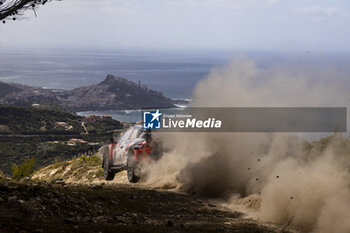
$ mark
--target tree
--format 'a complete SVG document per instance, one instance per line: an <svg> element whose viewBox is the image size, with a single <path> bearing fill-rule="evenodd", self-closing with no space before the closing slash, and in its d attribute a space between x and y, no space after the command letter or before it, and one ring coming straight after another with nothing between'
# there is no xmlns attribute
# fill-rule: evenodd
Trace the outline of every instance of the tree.
<svg viewBox="0 0 350 233"><path fill-rule="evenodd" d="M36 15L36 10L39 5L45 5L48 1L52 1L50 0L0 0L0 20L4 23L8 20L16 20L18 16L21 16L25 10L33 10L35 15Z"/></svg>

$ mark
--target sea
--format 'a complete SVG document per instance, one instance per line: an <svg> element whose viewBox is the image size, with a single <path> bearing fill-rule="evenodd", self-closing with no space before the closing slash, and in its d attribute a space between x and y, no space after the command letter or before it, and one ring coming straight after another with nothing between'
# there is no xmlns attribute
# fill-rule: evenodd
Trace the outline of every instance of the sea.
<svg viewBox="0 0 350 233"><path fill-rule="evenodd" d="M332 52L324 53L317 53L310 51L291 52L259 51L213 50L176 50L168 51L146 50L104 50L82 49L4 49L0 48L0 81L17 83L48 88L66 90L88 85L96 84L104 80L107 74L119 76L135 82L147 85L151 89L156 90L171 98L191 100L193 90L198 82L206 77L213 68L223 66L236 57L247 57L255 61L258 66L262 68L287 65L297 67L301 65L306 65L314 68L333 65L350 74L350 55ZM109 110L107 111L98 111L78 112L79 115L101 114L110 115L115 119L126 122L133 122L141 120L141 110ZM182 110L185 106L178 106L178 108L167 110L169 114Z"/></svg>

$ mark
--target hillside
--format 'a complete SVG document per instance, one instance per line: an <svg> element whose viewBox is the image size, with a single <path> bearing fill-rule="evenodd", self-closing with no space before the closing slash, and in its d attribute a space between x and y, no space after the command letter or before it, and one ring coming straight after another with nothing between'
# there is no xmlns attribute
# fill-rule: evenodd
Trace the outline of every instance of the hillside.
<svg viewBox="0 0 350 233"><path fill-rule="evenodd" d="M5 83L0 81L0 98L5 96L14 92L17 92L21 90L21 89L18 88L10 84Z"/></svg>
<svg viewBox="0 0 350 233"><path fill-rule="evenodd" d="M10 169L12 164L19 164L27 157L34 157L38 167L45 166L57 160L64 160L73 158L75 156L96 150L110 138L118 134L118 130L121 130L125 126L120 122L107 117L99 117L95 116L93 120L81 117L63 110L57 107L50 106L26 107L0 106L0 170L8 174L12 173Z"/></svg>
<svg viewBox="0 0 350 233"><path fill-rule="evenodd" d="M27 107L5 106L0 106L0 131L3 132L5 131L10 132L22 133L26 132L31 133L43 133L65 131L67 130L63 129L56 124L56 122L66 122L72 127L67 131L73 133L82 133L81 121L82 117L75 115L58 108L54 109L47 108L43 106L39 107Z"/></svg>
<svg viewBox="0 0 350 233"><path fill-rule="evenodd" d="M45 89L37 87L33 87L11 83L7 84L7 83L0 82L0 104L23 106L28 106L34 104L56 104L72 112L94 110L118 110L129 109L152 108L167 108L174 107L173 100L166 97L161 93L147 88L146 86L138 84L122 78L111 75L107 75L106 79L99 84L77 88L70 90L63 90Z"/></svg>

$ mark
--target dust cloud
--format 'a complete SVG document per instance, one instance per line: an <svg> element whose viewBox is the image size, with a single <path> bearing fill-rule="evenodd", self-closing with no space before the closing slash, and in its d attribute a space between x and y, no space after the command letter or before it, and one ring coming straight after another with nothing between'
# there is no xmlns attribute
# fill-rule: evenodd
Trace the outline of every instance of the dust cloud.
<svg viewBox="0 0 350 233"><path fill-rule="evenodd" d="M144 171L147 175L146 184L161 188L174 189L224 200L226 205L234 209L238 207L243 208L249 216L270 223L285 225L290 224L290 228L304 232L338 233L350 232L350 156L350 140L344 136L335 134L322 141L311 143L304 140L303 135L280 133L179 133L160 136L165 149L161 159L146 167ZM260 68L250 59L242 57L223 67L214 69L209 76L198 84L193 93L193 106L200 107L345 107L349 101L349 94L346 89L334 82L334 75L328 79L329 71L325 70L290 69L286 68L264 69Z"/></svg>

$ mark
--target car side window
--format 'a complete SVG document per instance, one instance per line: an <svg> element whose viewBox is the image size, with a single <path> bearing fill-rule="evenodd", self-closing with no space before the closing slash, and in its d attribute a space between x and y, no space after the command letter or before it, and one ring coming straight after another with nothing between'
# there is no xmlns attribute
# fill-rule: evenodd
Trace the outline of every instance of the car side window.
<svg viewBox="0 0 350 233"><path fill-rule="evenodd" d="M130 135L133 130L132 128L130 129L128 129L123 135L120 140L120 142L124 142L128 139Z"/></svg>
<svg viewBox="0 0 350 233"><path fill-rule="evenodd" d="M139 128L134 128L134 129L131 134L131 137L130 138L134 139L138 137L141 131L141 129Z"/></svg>

